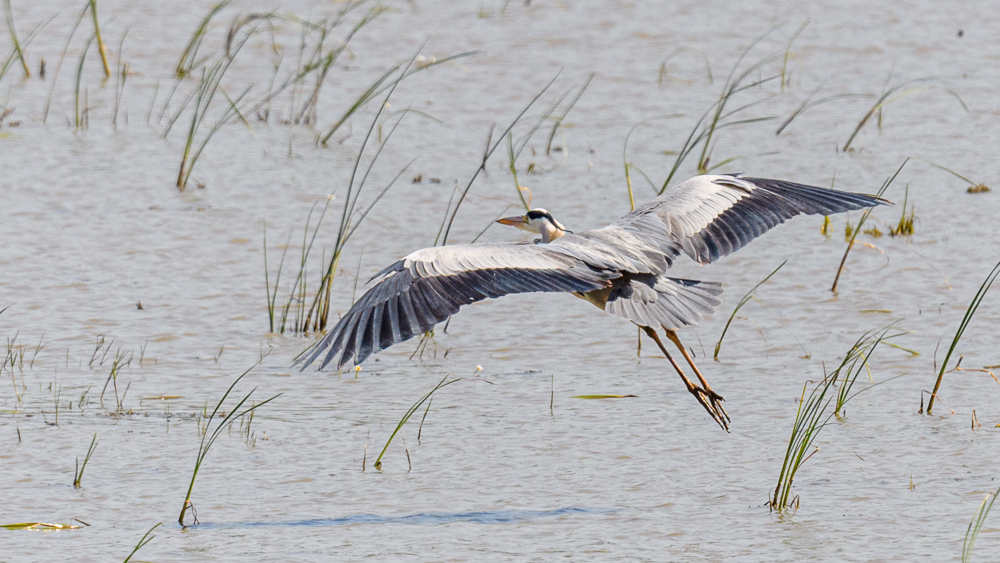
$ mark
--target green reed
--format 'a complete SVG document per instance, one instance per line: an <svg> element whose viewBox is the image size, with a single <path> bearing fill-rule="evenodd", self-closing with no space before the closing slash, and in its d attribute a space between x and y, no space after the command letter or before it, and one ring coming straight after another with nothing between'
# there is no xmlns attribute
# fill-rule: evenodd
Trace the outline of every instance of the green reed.
<svg viewBox="0 0 1000 563"><path fill-rule="evenodd" d="M801 467L819 448L813 449L813 444L820 431L839 413L850 399L878 384L873 385L856 392L850 393L858 376L878 344L887 338L888 328L878 331L867 331L852 346L839 366L810 389L809 381L804 386L776 487L768 502L770 509L779 511L798 506L798 497L792 497L791 492L794 479Z"/></svg>
<svg viewBox="0 0 1000 563"><path fill-rule="evenodd" d="M228 47L219 55L214 64L208 67L203 67L200 79L194 95L194 106L179 169L176 186L181 191L185 190L198 159L213 136L234 116L240 115L239 104L253 86L247 88L234 100L227 96L228 104L222 114L201 138L199 146L194 148L201 128L227 71L244 45L251 37L255 28L251 28L239 38L232 49ZM242 26L238 23L234 23L231 29L231 37L236 35Z"/></svg>
<svg viewBox="0 0 1000 563"><path fill-rule="evenodd" d="M155 538L155 535L151 535L154 530L163 524L160 521L147 531L137 544L132 551L126 558L123 563L128 563L135 554L143 547Z"/></svg>
<svg viewBox="0 0 1000 563"><path fill-rule="evenodd" d="M741 72L739 71L745 59L758 43L764 39L770 32L754 40L741 54L729 74L718 98L698 119L688 135L679 151L672 167L658 192L663 193L686 159L701 146L701 150L697 163L697 169L700 174L705 174L736 159L730 158L710 167L710 161L714 138L719 131L725 128L775 119L773 116L743 119L729 119L765 101L761 99L727 112L728 105L735 95L781 78L780 73L756 79L752 78L776 57L767 57L749 66Z"/></svg>
<svg viewBox="0 0 1000 563"><path fill-rule="evenodd" d="M926 412L928 415L932 415L932 409L949 362L959 342L986 294L992 285L998 275L1000 275L1000 262L998 262L986 277L971 301L961 322L954 336L944 360L941 365L935 384L931 393Z"/></svg>
<svg viewBox="0 0 1000 563"><path fill-rule="evenodd" d="M102 38L98 15L97 8L97 0L89 0L89 5L92 16L95 31L94 35L96 39L105 75L105 78L110 78L112 74L108 59L106 46Z"/></svg>
<svg viewBox="0 0 1000 563"><path fill-rule="evenodd" d="M908 185L907 185L902 206L902 211L901 216L897 224L889 227L889 232L890 236L910 236L914 234L915 206L911 205L907 214L908 194Z"/></svg>
<svg viewBox="0 0 1000 563"><path fill-rule="evenodd" d="M528 111L558 79L559 72L555 77L532 98L524 108L511 122L498 137L496 141L492 141L493 132L491 128L481 161L473 173L469 181L459 193L458 199L452 208L452 199L449 200L445 215L433 245L446 245L450 234L451 229L458 212L479 174L485 170L486 164L496 149Z"/></svg>
<svg viewBox="0 0 1000 563"><path fill-rule="evenodd" d="M1000 492L1000 488L998 490L987 494L981 502L968 526L963 543L961 558L962 563L970 563L972 559L973 550L984 522Z"/></svg>
<svg viewBox="0 0 1000 563"><path fill-rule="evenodd" d="M930 79L917 79L904 82L885 89L868 110L858 123L841 150L847 152L855 138L873 116L877 116L878 128L882 127L882 112L887 105L916 93L941 88L931 85L913 86L917 84L926 82ZM947 93L954 97L965 111L969 111L961 97L953 91L948 89L942 89Z"/></svg>
<svg viewBox="0 0 1000 563"><path fill-rule="evenodd" d="M374 463L375 468L380 470L382 466L381 460L393 440L397 434L424 402L430 400L434 393L442 388L462 380L464 378L458 378L448 379L453 375L447 374L433 388L407 410L396 426L379 455ZM423 421L420 422L422 428Z"/></svg>
<svg viewBox="0 0 1000 563"><path fill-rule="evenodd" d="M439 60L435 59L424 61L411 60L405 67L402 63L393 66L373 82L355 100L334 124L319 138L318 143L325 146L336 131L348 121L355 113L374 99L390 88L394 89L400 81L419 72L475 54L475 50L447 57ZM402 67L403 69L395 81L390 80Z"/></svg>
<svg viewBox="0 0 1000 563"><path fill-rule="evenodd" d="M713 358L717 362L722 342L732 322L741 308L753 298L755 292L786 264L788 260L785 260L776 268L747 292L734 309L726 323L722 332L714 348Z"/></svg>
<svg viewBox="0 0 1000 563"><path fill-rule="evenodd" d="M81 488L81 482L85 469L95 450L99 442L97 439L97 434L95 433L81 466L78 458L76 458L76 467L74 477L73 486L76 488Z"/></svg>
<svg viewBox="0 0 1000 563"><path fill-rule="evenodd" d="M870 207L865 209L856 227L852 228L848 237L848 244L837 271L831 289L832 292L836 292L840 278L846 263L847 258L855 243L858 234L862 232L862 227L870 215L874 207ZM909 160L908 157L900 166L893 175L886 179L876 194L876 197L881 197L903 169Z"/></svg>
<svg viewBox="0 0 1000 563"><path fill-rule="evenodd" d="M595 75L591 73L583 84L579 89L574 97L559 116L554 119L553 126L550 132L546 146L546 155L550 154L552 149L552 143L559 128L569 113L575 106L586 90Z"/></svg>
<svg viewBox="0 0 1000 563"><path fill-rule="evenodd" d="M47 122L47 116L48 116L54 91L62 65L64 61L73 37L76 31L86 15L89 9L89 0L84 6L71 29L70 34L68 35L52 78L52 82L47 97L42 120L43 124Z"/></svg>
<svg viewBox="0 0 1000 563"><path fill-rule="evenodd" d="M20 61L22 68L24 77L27 78L31 76L31 73L27 63L23 48L18 38L14 23L10 0L3 0L3 6L5 19L10 38L13 45L14 53L12 56Z"/></svg>
<svg viewBox="0 0 1000 563"><path fill-rule="evenodd" d="M204 64L208 57L202 58L198 58L198 51L205 37L212 19L222 10L233 3L234 0L225 0L212 6L212 7L192 34L175 68L175 76L178 78L184 78L189 75L192 70Z"/></svg>
<svg viewBox="0 0 1000 563"><path fill-rule="evenodd" d="M285 332L290 313L296 315L290 328L295 332L320 332L326 328L331 308L331 294L332 286L344 248L366 217L411 165L412 161L402 168L373 199L364 210L358 212L357 207L360 196L366 185L367 180L379 157L407 112L402 112L377 147L366 169L361 170L361 164L373 132L387 106L389 99L405 73L405 69L398 77L384 99L370 125L354 163L342 207L337 236L331 256L323 259L326 265L322 272L318 285L313 292L307 288L307 265L317 235L332 201L332 196L327 198L315 227L310 235L309 230L311 218L315 207L311 209L305 225L303 245L298 272L281 315L281 320L277 323L276 297L280 280L280 270L272 295L268 281L269 311L272 332ZM281 265L285 262L283 253Z"/></svg>
<svg viewBox="0 0 1000 563"><path fill-rule="evenodd" d="M244 408L245 403L249 400L257 388L253 389L229 409L229 414L220 415L220 410L224 403L238 383L260 362L257 363L235 379L222 396L207 418L198 451L194 468L181 512L178 521L181 526L185 526L184 519L188 510L192 510L193 524L198 524L197 514L191 499L194 486L198 474L210 449L222 432L230 427L235 421L278 398L280 394L275 395L259 403L252 403L252 406ZM213 430L210 426L217 415L223 416Z"/></svg>
<svg viewBox="0 0 1000 563"><path fill-rule="evenodd" d="M83 71L87 53L94 39L92 36L86 43L81 55L78 63L75 84L74 109L74 125L76 130L86 129L89 124L89 108L85 97L82 109L81 107L81 92Z"/></svg>
<svg viewBox="0 0 1000 563"><path fill-rule="evenodd" d="M330 70L342 54L348 49L348 45L356 34L380 15L389 9L379 3L367 11L351 28L344 37L335 39L338 43L335 47L325 48L326 39L334 36L334 30L342 24L346 16L359 6L366 2L361 2L346 2L333 19L322 21L316 24L303 21L303 26L318 34L318 39L307 61L302 68L302 72L307 73L315 71L316 75L313 88L297 113L292 118L293 123L315 124L317 120L316 113L322 87L325 83Z"/></svg>

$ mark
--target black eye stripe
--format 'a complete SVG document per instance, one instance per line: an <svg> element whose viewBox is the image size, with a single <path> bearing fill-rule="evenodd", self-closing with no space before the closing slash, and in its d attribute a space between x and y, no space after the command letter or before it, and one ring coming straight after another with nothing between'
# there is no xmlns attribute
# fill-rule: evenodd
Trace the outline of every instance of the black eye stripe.
<svg viewBox="0 0 1000 563"><path fill-rule="evenodd" d="M527 217L530 219L539 219L544 217L550 219L548 220L554 221L553 217L548 212L536 210L531 210L527 212Z"/></svg>

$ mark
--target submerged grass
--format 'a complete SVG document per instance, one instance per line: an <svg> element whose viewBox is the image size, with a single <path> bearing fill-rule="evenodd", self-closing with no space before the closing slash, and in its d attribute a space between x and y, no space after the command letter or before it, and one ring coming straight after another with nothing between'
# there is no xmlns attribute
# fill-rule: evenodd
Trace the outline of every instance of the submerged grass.
<svg viewBox="0 0 1000 563"><path fill-rule="evenodd" d="M228 428L237 420L276 399L280 394L271 397L244 409L245 403L250 399L256 389L252 390L229 409L229 413L222 418L211 432L211 424L216 415L220 415L220 410L228 397L235 387L257 364L256 364L237 377L222 396L211 413L207 418L198 451L194 468L183 506L178 519L180 525L185 527L185 516L189 509L192 513L193 524L199 524L197 513L191 500L194 485L200 469L211 447L224 430Z"/></svg>
<svg viewBox="0 0 1000 563"><path fill-rule="evenodd" d="M970 563L972 559L973 550L979 534L987 516L1000 493L1000 488L998 490L987 494L981 502L978 508L968 526L963 543L961 559L962 563Z"/></svg>
<svg viewBox="0 0 1000 563"><path fill-rule="evenodd" d="M719 354L722 342L732 322L740 309L753 298L755 291L765 283L783 267L788 262L785 260L776 268L747 292L734 309L726 323L722 332L714 348L713 359L718 361Z"/></svg>
<svg viewBox="0 0 1000 563"><path fill-rule="evenodd" d="M941 365L936 381L930 396L926 412L928 415L932 415L932 410L942 382L943 376L946 372L948 364L959 342L983 299L997 277L1000 273L1000 261L992 269L983 282L971 301L961 322L954 336L944 360Z"/></svg>
<svg viewBox="0 0 1000 563"><path fill-rule="evenodd" d="M888 335L888 328L866 332L856 341L837 368L814 386L807 396L809 381L804 385L796 416L775 490L767 503L771 510L782 511L793 507L798 508L798 496L792 497L791 492L794 479L801 467L819 448L813 449L813 444L819 433L835 415L839 415L848 401L860 393L870 389L878 383L856 392L850 393L858 376L879 343L896 335Z"/></svg>
<svg viewBox="0 0 1000 563"><path fill-rule="evenodd" d="M858 234L862 232L862 228L874 208L870 207L865 209L856 227L852 228L848 234L847 247L840 263L831 288L831 292L836 292L840 278L846 263L847 258L855 243ZM887 178L876 194L876 197L881 197L906 165L910 158L907 158L900 166L893 175Z"/></svg>

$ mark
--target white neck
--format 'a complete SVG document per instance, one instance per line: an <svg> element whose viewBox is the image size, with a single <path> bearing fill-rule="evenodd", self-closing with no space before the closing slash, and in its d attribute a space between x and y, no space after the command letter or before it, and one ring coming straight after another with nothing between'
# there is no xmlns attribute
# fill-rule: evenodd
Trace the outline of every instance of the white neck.
<svg viewBox="0 0 1000 563"><path fill-rule="evenodd" d="M540 233L542 238L542 243L548 243L566 234L566 231L559 228L547 220L542 223L542 225Z"/></svg>

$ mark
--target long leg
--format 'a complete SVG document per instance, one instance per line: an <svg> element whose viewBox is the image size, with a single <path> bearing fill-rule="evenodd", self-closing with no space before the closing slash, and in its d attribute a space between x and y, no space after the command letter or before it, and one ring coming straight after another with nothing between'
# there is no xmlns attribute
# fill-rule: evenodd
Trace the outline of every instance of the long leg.
<svg viewBox="0 0 1000 563"><path fill-rule="evenodd" d="M687 350L680 341L675 331L667 329L664 329L667 338L671 340L680 351L690 367L692 368L703 387L707 392L711 399L713 404L718 408L728 421L730 419L721 402L725 400L722 396L713 391L711 387L693 361Z"/></svg>
<svg viewBox="0 0 1000 563"><path fill-rule="evenodd" d="M683 381L688 391L693 394L710 415L724 430L729 431L728 424L729 417L721 407L716 394L707 389L694 385L684 374L680 367L666 349L656 332L651 327L641 326L644 332L656 343Z"/></svg>

